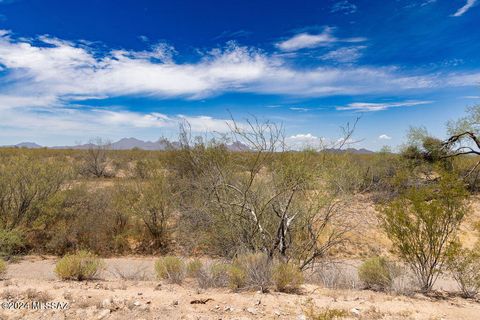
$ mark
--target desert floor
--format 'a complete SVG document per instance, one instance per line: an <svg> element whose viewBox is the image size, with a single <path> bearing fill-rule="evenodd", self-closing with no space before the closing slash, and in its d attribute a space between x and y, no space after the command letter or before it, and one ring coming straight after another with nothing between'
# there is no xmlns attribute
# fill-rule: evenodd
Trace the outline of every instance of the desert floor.
<svg viewBox="0 0 480 320"><path fill-rule="evenodd" d="M307 319L308 310L315 309L318 314L328 309L345 310L348 319L480 319L480 302L461 298L452 294L447 294L445 290L450 291L453 284L449 281L440 281L435 295L427 296L416 294L410 297L363 290L333 290L310 284L304 285L301 294L246 292L235 293L227 289L199 289L195 281L189 279L180 286L154 280L153 274L154 257L129 257L105 259L107 267L99 276L98 280L86 282L70 282L57 280L54 273L55 257L29 256L9 265L7 279L0 282L0 299L2 303L0 314L1 319L170 319ZM65 309L44 309L57 306L46 302L69 303ZM32 301L38 301L43 308L33 310ZM204 303L191 304L196 300L208 300Z"/></svg>

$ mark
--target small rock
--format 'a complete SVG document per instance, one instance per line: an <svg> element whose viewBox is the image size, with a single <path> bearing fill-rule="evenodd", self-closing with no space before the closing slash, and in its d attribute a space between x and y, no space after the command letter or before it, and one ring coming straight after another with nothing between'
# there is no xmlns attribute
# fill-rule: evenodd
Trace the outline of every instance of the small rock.
<svg viewBox="0 0 480 320"><path fill-rule="evenodd" d="M361 313L359 308L353 308L349 311L355 316L360 316L360 312Z"/></svg>
<svg viewBox="0 0 480 320"><path fill-rule="evenodd" d="M110 305L111 307L112 301L110 298L106 298L108 299L104 299L101 304L102 308L107 309L109 309Z"/></svg>
<svg viewBox="0 0 480 320"><path fill-rule="evenodd" d="M137 307L141 305L141 302L137 301L135 301L134 304L134 306L138 306Z"/></svg>
<svg viewBox="0 0 480 320"><path fill-rule="evenodd" d="M224 307L224 311L226 312L231 311L233 311L233 308L229 306L225 306L227 307Z"/></svg>
<svg viewBox="0 0 480 320"><path fill-rule="evenodd" d="M179 304L178 300L174 300L172 303L173 306L178 306Z"/></svg>
<svg viewBox="0 0 480 320"><path fill-rule="evenodd" d="M280 312L282 311L276 310L275 309L274 314L277 316L281 316L282 313Z"/></svg>
<svg viewBox="0 0 480 320"><path fill-rule="evenodd" d="M306 320L307 319L305 315L303 314L297 316L297 320Z"/></svg>
<svg viewBox="0 0 480 320"><path fill-rule="evenodd" d="M257 314L257 310L254 308L247 308L246 311L253 315L256 315Z"/></svg>
<svg viewBox="0 0 480 320"><path fill-rule="evenodd" d="M138 296L142 296L144 294L142 292L138 292L137 294Z"/></svg>
<svg viewBox="0 0 480 320"><path fill-rule="evenodd" d="M160 283L156 285L154 289L154 290L159 291L157 290L161 290L162 284Z"/></svg>
<svg viewBox="0 0 480 320"><path fill-rule="evenodd" d="M108 309L102 309L99 313L97 317L98 320L102 319L106 317L110 314L110 310Z"/></svg>

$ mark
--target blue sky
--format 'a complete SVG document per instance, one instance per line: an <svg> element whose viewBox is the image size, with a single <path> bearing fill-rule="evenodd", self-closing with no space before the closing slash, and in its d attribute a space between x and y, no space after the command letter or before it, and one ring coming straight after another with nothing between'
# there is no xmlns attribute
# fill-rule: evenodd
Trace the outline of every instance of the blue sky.
<svg viewBox="0 0 480 320"><path fill-rule="evenodd" d="M397 146L402 143L409 126L425 125L432 133L443 137L446 120L461 116L466 107L480 102L480 0L304 1L166 1L128 0L106 1L0 0L0 145L29 141L45 145L71 144L98 136L113 140L133 136L141 139L156 140L161 136L174 137L179 123L186 120L196 132L225 131L231 114L240 122L250 115L283 123L290 145L315 145L322 140L335 141L340 135L339 127L361 115L355 138L362 141L357 146L376 150L385 145Z"/></svg>

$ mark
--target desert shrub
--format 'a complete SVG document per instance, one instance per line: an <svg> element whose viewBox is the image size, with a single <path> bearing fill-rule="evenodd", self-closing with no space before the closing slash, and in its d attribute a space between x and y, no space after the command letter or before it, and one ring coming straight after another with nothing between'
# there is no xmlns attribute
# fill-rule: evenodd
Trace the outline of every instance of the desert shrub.
<svg viewBox="0 0 480 320"><path fill-rule="evenodd" d="M157 175L149 181L142 184L138 184L136 189L138 196L138 200L132 205L134 214L143 222L145 233L149 236L148 243L149 248L155 250L160 250L162 253L167 251L171 241L172 225L172 219L174 207L174 194L171 187L168 183L167 178L163 175Z"/></svg>
<svg viewBox="0 0 480 320"><path fill-rule="evenodd" d="M181 284L185 277L185 263L181 258L173 256L166 256L157 260L155 264L155 268L156 274L159 279L165 279L172 283Z"/></svg>
<svg viewBox="0 0 480 320"><path fill-rule="evenodd" d="M99 178L104 177L110 177L114 176L114 172L109 167L109 156L111 153L111 143L107 141L104 141L100 138L96 138L89 141L89 145L87 150L83 151L83 165L80 169L80 173L84 174L86 176L91 176Z"/></svg>
<svg viewBox="0 0 480 320"><path fill-rule="evenodd" d="M276 290L280 292L284 292L291 293L300 291L300 286L303 284L304 280L303 274L299 267L291 263L278 263L273 270L273 281L275 285Z"/></svg>
<svg viewBox="0 0 480 320"><path fill-rule="evenodd" d="M460 225L468 211L468 206L466 202L467 194L461 181L453 175L443 174L437 182L430 185L410 188L389 204L380 208L380 217L383 228L390 239L396 252L412 270L417 278L423 292L427 292L431 290L439 274L444 271L447 258L454 245L457 232Z"/></svg>
<svg viewBox="0 0 480 320"><path fill-rule="evenodd" d="M233 265L231 266L230 266L228 270L229 282L229 286L232 290L236 290L245 287L246 283L247 274L246 274L245 270L237 266Z"/></svg>
<svg viewBox="0 0 480 320"><path fill-rule="evenodd" d="M343 309L327 308L317 309L310 300L307 305L304 311L307 320L333 320L346 318L350 316L349 312Z"/></svg>
<svg viewBox="0 0 480 320"><path fill-rule="evenodd" d="M203 266L203 264L200 260L196 259L192 259L194 260L189 261L186 268L187 270L187 274L189 277L196 278L198 274L201 270Z"/></svg>
<svg viewBox="0 0 480 320"><path fill-rule="evenodd" d="M90 280L94 278L104 267L104 262L95 255L89 252L85 251L80 251L74 254L68 254L59 260L56 265L55 272L62 280L76 280L80 281L85 280Z"/></svg>
<svg viewBox="0 0 480 320"><path fill-rule="evenodd" d="M478 250L462 249L458 249L450 258L448 262L448 268L459 287L463 296L467 298L472 298L476 296L480 289L480 254Z"/></svg>
<svg viewBox="0 0 480 320"><path fill-rule="evenodd" d="M130 222L129 209L130 199L135 195L124 188L116 185L98 189L92 189L86 184L80 184L64 192L57 209L54 214L55 218L48 222L49 227L45 238L44 250L56 254L62 254L66 252L84 249L100 254L108 254L113 252L122 253L128 249L128 236L134 229Z"/></svg>
<svg viewBox="0 0 480 320"><path fill-rule="evenodd" d="M0 279L4 279L5 274L6 276L7 268L7 263L2 259L0 259Z"/></svg>
<svg viewBox="0 0 480 320"><path fill-rule="evenodd" d="M245 278L244 281L244 285L248 287L263 291L267 290L271 283L272 267L271 259L266 254L262 253L250 253L237 256L233 261L233 265L240 270L242 270Z"/></svg>
<svg viewBox="0 0 480 320"><path fill-rule="evenodd" d="M9 231L16 229L20 227L31 228L42 219L42 206L61 189L62 185L68 176L68 171L62 163L58 161L29 158L25 156L14 156L0 163L0 228Z"/></svg>
<svg viewBox="0 0 480 320"><path fill-rule="evenodd" d="M180 229L181 239L195 239L193 250L201 248L209 253L231 258L240 252L251 251L267 253L271 257L279 256L283 259L301 261L301 268L306 268L319 258L328 254L333 247L344 241L349 220L342 217L343 211L337 210L339 197L328 192L320 186L320 178L316 169L318 165L316 152L280 152L284 146L282 139L283 135L281 128L269 122L263 123L253 120L245 128L232 124L232 135L226 135L238 144L247 146L253 152L244 152L232 153L223 145L217 141L205 142L201 139L192 139L188 131L181 133L180 148L166 164L174 184L178 185L182 195Z"/></svg>
<svg viewBox="0 0 480 320"><path fill-rule="evenodd" d="M356 289L359 285L359 281L357 272L355 271L353 267L345 263L327 260L317 265L314 271L313 276L313 280L318 282L322 285L327 288L336 289Z"/></svg>
<svg viewBox="0 0 480 320"><path fill-rule="evenodd" d="M139 178L142 179L148 179L153 177L158 174L158 172L160 168L160 163L157 161L150 159L141 159L136 162L134 169L134 175Z"/></svg>
<svg viewBox="0 0 480 320"><path fill-rule="evenodd" d="M215 262L207 265L202 268L197 275L197 280L200 287L204 289L212 287L228 287L230 279L229 271L231 267L229 264Z"/></svg>
<svg viewBox="0 0 480 320"><path fill-rule="evenodd" d="M0 229L0 256L5 257L9 257L16 254L20 253L25 249L24 235L20 231L16 230L10 230Z"/></svg>
<svg viewBox="0 0 480 320"><path fill-rule="evenodd" d="M359 278L367 288L376 290L385 291L391 287L394 276L392 273L392 265L386 258L382 257L373 257L363 262L363 264L359 267L358 272Z"/></svg>

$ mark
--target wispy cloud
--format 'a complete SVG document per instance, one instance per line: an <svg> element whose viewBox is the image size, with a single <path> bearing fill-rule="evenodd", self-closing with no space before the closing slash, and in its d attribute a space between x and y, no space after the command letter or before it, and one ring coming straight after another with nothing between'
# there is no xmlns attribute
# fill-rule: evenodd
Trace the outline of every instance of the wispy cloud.
<svg viewBox="0 0 480 320"><path fill-rule="evenodd" d="M293 111L297 111L304 112L310 111L312 109L301 107L290 107L289 109Z"/></svg>
<svg viewBox="0 0 480 320"><path fill-rule="evenodd" d="M459 17L463 15L469 10L476 5L477 1L478 0L467 0L466 4L462 7L457 10L452 16L455 17Z"/></svg>
<svg viewBox="0 0 480 320"><path fill-rule="evenodd" d="M331 45L331 44L340 42L349 43L356 43L366 41L366 38L361 37L347 38L338 38L333 35L334 28L326 27L321 33L317 34L304 33L300 33L286 40L280 42L275 45L283 51L289 52L307 48L312 48Z"/></svg>
<svg viewBox="0 0 480 320"><path fill-rule="evenodd" d="M357 6L354 4L346 0L342 0L344 1L341 1L334 3L331 9L331 13L336 13L351 14L356 12L357 10Z"/></svg>
<svg viewBox="0 0 480 320"><path fill-rule="evenodd" d="M345 47L330 51L320 57L322 60L339 62L342 63L352 63L357 61L362 55L362 50L366 48L366 46L355 46L353 47Z"/></svg>
<svg viewBox="0 0 480 320"><path fill-rule="evenodd" d="M360 112L370 112L383 111L391 108L406 107L421 105L430 104L434 101L406 101L404 102L382 103L371 103L359 102L351 103L346 106L335 107L338 110L344 110Z"/></svg>
<svg viewBox="0 0 480 320"><path fill-rule="evenodd" d="M45 36L35 39L17 39L6 31L0 31L0 62L4 71L0 76L0 91L2 108L20 106L38 106L42 104L46 107L97 97L101 98L134 95L158 98L200 99L224 93L233 92L305 97L319 97L335 95L350 95L395 92L451 86L476 86L480 80L480 73L410 74L393 67L354 66L350 65L334 66L308 66L298 67L281 58L254 48L231 43L222 48L216 48L202 55L197 62L181 63L175 61L176 55L175 49L166 44L157 44L144 51L115 50L104 52L87 45ZM330 58L342 59L346 52L331 53ZM370 109L387 108L383 105L370 105ZM358 105L348 106L359 109Z"/></svg>
<svg viewBox="0 0 480 320"><path fill-rule="evenodd" d="M383 134L379 136L378 139L383 140L390 140L393 138L391 137L386 134Z"/></svg>

